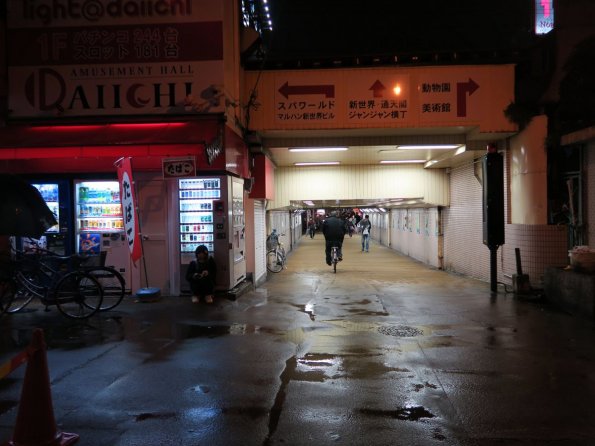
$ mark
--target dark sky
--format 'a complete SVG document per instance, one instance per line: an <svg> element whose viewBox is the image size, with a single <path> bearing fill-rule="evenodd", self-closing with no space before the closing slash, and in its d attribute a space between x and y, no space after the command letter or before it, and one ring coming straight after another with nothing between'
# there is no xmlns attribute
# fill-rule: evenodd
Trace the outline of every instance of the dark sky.
<svg viewBox="0 0 595 446"><path fill-rule="evenodd" d="M479 49L506 49L517 47L532 36L532 22L533 0L453 0L449 1L423 0L408 2L396 0L269 0L274 28L270 35L269 48L269 57L275 59L292 59L316 55L321 57L350 56L416 52L469 51Z"/></svg>

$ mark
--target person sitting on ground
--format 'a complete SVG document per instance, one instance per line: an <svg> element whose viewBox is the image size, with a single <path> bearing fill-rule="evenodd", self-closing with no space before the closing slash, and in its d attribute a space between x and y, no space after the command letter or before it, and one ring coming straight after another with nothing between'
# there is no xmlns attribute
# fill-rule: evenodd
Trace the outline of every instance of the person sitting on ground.
<svg viewBox="0 0 595 446"><path fill-rule="evenodd" d="M190 284L192 294L192 303L198 303L203 296L206 303L213 303L213 295L216 277L216 264L212 256L209 256L208 248L204 245L199 245L195 251L196 259L190 263L186 274L186 279Z"/></svg>
<svg viewBox="0 0 595 446"><path fill-rule="evenodd" d="M338 246L338 254L339 260L342 260L342 245L347 229L344 220L338 217L338 211L333 211L330 217L325 220L322 225L322 231L326 241L326 262L329 266L332 264L331 259L331 251L333 246Z"/></svg>

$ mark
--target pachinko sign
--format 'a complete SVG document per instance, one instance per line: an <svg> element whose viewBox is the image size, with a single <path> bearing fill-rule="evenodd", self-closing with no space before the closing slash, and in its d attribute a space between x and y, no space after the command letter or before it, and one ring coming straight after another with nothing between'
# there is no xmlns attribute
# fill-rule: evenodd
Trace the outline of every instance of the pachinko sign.
<svg viewBox="0 0 595 446"><path fill-rule="evenodd" d="M136 201L132 178L131 158L125 157L117 161L116 164L118 175L123 216L124 220L124 227L129 248L132 261L135 263L142 255L142 248L140 238L140 231L138 219L136 213Z"/></svg>
<svg viewBox="0 0 595 446"><path fill-rule="evenodd" d="M226 108L223 93L213 86L223 85L223 3L203 0L7 0L6 55L10 88L8 99L11 117L49 117L56 119L79 116L220 113Z"/></svg>

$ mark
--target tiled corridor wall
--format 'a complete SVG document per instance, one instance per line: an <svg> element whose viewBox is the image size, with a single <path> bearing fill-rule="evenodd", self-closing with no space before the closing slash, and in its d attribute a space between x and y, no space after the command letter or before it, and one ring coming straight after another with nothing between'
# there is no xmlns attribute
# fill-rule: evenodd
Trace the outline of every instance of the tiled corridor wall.
<svg viewBox="0 0 595 446"><path fill-rule="evenodd" d="M440 241L439 226L439 212L437 208L418 209L396 209L391 212L390 234L391 247L400 252L424 263L436 267L440 267L440 261L439 257L440 253L439 245Z"/></svg>
<svg viewBox="0 0 595 446"><path fill-rule="evenodd" d="M451 170L450 181L451 205L443 211L444 231L444 261L445 269L480 279L486 281L490 281L489 264L489 251L482 241L482 186L475 176L473 164ZM533 225L517 225L505 224L505 245L498 249L498 281L511 285L511 276L516 273L515 247L520 249L523 273L528 274L532 287L542 287L542 276L547 266L565 266L568 262L565 226ZM509 195L505 194L505 210L509 209L508 203Z"/></svg>
<svg viewBox="0 0 595 446"><path fill-rule="evenodd" d="M499 252L503 273L509 277L517 273L516 266L515 248L519 248L521 256L521 265L524 274L528 274L532 286L540 288L543 286L543 274L547 266L554 266L563 267L568 265L567 230L566 225L505 225L505 244Z"/></svg>
<svg viewBox="0 0 595 446"><path fill-rule="evenodd" d="M474 174L474 165L466 165L452 170L450 174L450 206L443 210L444 254L444 269L489 282L489 265L490 253L488 248L482 243L482 186Z"/></svg>

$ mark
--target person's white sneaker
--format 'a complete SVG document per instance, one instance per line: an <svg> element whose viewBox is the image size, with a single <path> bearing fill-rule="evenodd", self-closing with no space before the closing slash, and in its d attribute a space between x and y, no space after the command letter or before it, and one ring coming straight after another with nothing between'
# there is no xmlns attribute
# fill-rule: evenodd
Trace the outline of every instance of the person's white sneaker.
<svg viewBox="0 0 595 446"><path fill-rule="evenodd" d="M192 303L198 303L199 301L199 297L194 295L193 294L191 301L192 299Z"/></svg>

